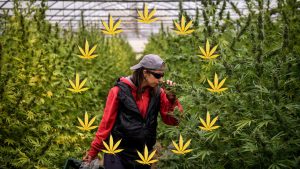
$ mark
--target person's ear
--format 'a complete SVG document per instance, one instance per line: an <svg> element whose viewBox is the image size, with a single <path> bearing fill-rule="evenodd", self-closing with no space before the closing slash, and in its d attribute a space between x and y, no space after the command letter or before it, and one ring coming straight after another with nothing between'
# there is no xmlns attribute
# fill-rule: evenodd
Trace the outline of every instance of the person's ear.
<svg viewBox="0 0 300 169"><path fill-rule="evenodd" d="M146 76L144 75L148 74L146 70L143 70L143 75Z"/></svg>
<svg viewBox="0 0 300 169"><path fill-rule="evenodd" d="M149 74L147 71L148 70L143 70L143 74L145 78L148 78Z"/></svg>

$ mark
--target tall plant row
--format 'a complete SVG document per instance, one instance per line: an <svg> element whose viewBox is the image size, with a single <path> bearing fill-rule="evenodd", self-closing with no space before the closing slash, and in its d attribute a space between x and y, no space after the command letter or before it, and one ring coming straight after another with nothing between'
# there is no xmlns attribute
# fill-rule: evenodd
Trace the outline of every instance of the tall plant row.
<svg viewBox="0 0 300 169"><path fill-rule="evenodd" d="M185 110L183 114L178 113L182 123L175 129L160 124L159 141L162 146L159 167L164 168L268 168L272 169L283 168L299 168L299 111L300 107L299 100L299 58L300 48L298 31L300 23L299 2L293 1L275 1L275 7L270 8L271 1L244 1L247 7L247 12L239 10L234 2L221 1L200 1L203 8L196 13L200 14L194 18L190 17L193 22L199 23L193 19L200 18L200 25L194 25L195 30L192 34L183 36L176 35L170 30L161 30L160 33L149 38L149 42L146 47L145 53L155 53L164 57L168 66L168 78L174 80L177 84L175 90ZM176 156L169 153L170 144L169 140L177 138L180 134L187 138L192 138L191 144L192 152L183 156ZM202 126L202 122L198 119L206 116L208 110L212 116L218 116L217 125L221 127L212 131L199 130L198 126ZM228 89L221 93L214 93L208 90L211 86L208 81L213 81L216 73L220 81L226 78L226 82L222 85ZM216 53L218 57L211 59L205 59L199 47L205 49L208 40L211 48L217 45ZM234 13L240 17L232 20L231 14L225 10L229 5ZM187 15L185 11L180 11L179 20L182 15Z"/></svg>
<svg viewBox="0 0 300 169"><path fill-rule="evenodd" d="M78 129L81 125L78 119L84 119L86 112L91 118L96 117L94 125L99 125L107 93L117 77L126 75L129 67L135 59L134 53L128 43L117 37L105 37L95 28L86 29L83 25L79 31L63 30L56 25L52 25L45 20L46 7L43 2L39 8L33 8L30 2L26 10L20 11L16 0L12 17L6 14L1 19L1 25L0 48L0 138L0 168L61 168L67 158L72 157L81 158L88 147L94 135L93 132ZM81 53L78 47L84 48L86 40L91 46L98 45L94 52L98 56L92 59L83 59L79 57ZM90 89L79 93L73 93L67 89L72 88L70 81L75 82L77 73L81 80L87 79L84 86Z"/></svg>

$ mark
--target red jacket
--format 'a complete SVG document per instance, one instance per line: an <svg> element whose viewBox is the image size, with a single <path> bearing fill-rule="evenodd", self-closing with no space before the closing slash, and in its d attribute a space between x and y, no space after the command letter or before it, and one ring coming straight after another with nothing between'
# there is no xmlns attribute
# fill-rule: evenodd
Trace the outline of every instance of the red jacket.
<svg viewBox="0 0 300 169"><path fill-rule="evenodd" d="M119 87L115 86L109 92L106 103L103 116L95 136L88 154L92 157L96 156L100 150L104 148L102 141L106 139L109 135L114 125L117 116L118 108L118 97ZM168 112L172 112L177 105L179 110L182 112L184 110L177 99L173 105L167 98L165 91L161 88L160 103L160 112L163 122L169 125L178 125L178 120L173 116L168 114ZM144 118L146 114L149 102L150 96L149 88L145 90L142 94L142 99L138 100L136 98L136 92L137 88L131 81L123 77L119 80L129 85L132 89L132 94L137 104L138 108Z"/></svg>

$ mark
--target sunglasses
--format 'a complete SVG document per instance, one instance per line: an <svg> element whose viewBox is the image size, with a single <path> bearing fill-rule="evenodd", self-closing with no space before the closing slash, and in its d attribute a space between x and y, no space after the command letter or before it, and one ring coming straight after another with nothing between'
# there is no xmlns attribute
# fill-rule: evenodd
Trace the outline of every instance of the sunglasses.
<svg viewBox="0 0 300 169"><path fill-rule="evenodd" d="M156 73L148 70L147 72L151 73L156 79L159 79L163 77L164 75L164 73Z"/></svg>

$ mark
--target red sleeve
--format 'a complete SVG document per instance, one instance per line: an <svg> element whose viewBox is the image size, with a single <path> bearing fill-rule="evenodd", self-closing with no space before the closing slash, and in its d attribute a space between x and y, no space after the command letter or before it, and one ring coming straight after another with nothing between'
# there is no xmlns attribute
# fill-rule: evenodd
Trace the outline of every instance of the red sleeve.
<svg viewBox="0 0 300 169"><path fill-rule="evenodd" d="M162 89L161 88L160 101L160 112L163 122L169 125L177 125L179 124L179 120L172 115L167 113L172 112L173 112L175 107L177 106L180 112L184 111L181 105L178 100L178 99L173 103L171 103L168 99L164 90Z"/></svg>
<svg viewBox="0 0 300 169"><path fill-rule="evenodd" d="M106 139L110 133L113 127L117 116L118 102L118 97L117 99L119 88L117 87L113 87L109 92L106 103L103 116L95 136L94 139L91 144L91 147L88 153L91 157L93 157L97 156L98 152L102 149L104 148L102 141Z"/></svg>

